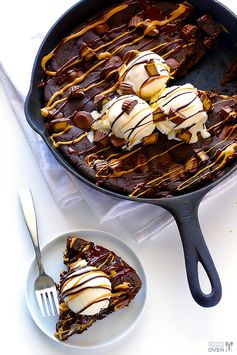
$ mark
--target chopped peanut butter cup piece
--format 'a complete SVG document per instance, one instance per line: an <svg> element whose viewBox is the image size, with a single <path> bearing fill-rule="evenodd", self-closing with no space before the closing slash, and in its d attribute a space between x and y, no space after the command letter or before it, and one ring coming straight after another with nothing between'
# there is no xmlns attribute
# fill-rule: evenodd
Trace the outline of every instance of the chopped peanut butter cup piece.
<svg viewBox="0 0 237 355"><path fill-rule="evenodd" d="M132 113L131 112L138 102L137 100L130 100L128 99L124 101L122 105L122 110L128 114Z"/></svg>
<svg viewBox="0 0 237 355"><path fill-rule="evenodd" d="M124 82L123 81L120 85L120 90L122 94L123 95L127 95L134 94L134 93L133 89L132 84Z"/></svg>
<svg viewBox="0 0 237 355"><path fill-rule="evenodd" d="M151 59L148 63L144 65L146 71L149 76L149 77L158 76L159 76L159 74L156 67L155 63L153 59Z"/></svg>
<svg viewBox="0 0 237 355"><path fill-rule="evenodd" d="M103 131L99 130L97 130L96 132L95 130L94 139L94 143L99 145L105 147L109 144L109 139L110 141L109 135Z"/></svg>
<svg viewBox="0 0 237 355"><path fill-rule="evenodd" d="M196 156L192 156L185 164L185 171L192 173L196 172L198 168L198 163L196 158L194 157Z"/></svg>
<svg viewBox="0 0 237 355"><path fill-rule="evenodd" d="M110 101L110 98L106 95L103 94L99 94L94 97L94 103L97 110L97 111L101 111L102 108L104 104L105 104Z"/></svg>
<svg viewBox="0 0 237 355"><path fill-rule="evenodd" d="M206 111L210 111L212 108L213 107L211 101L207 95L206 92L202 91L204 92L201 92L201 94L200 98L203 104L204 110Z"/></svg>
<svg viewBox="0 0 237 355"><path fill-rule="evenodd" d="M202 150L198 149L194 149L194 151L196 154L198 158L199 163L203 163L209 159L208 155Z"/></svg>
<svg viewBox="0 0 237 355"><path fill-rule="evenodd" d="M158 140L159 134L159 132L153 132L152 134L148 136L143 138L143 141L142 141L144 145L149 145L156 144Z"/></svg>
<svg viewBox="0 0 237 355"><path fill-rule="evenodd" d="M125 144L125 140L121 138L114 136L116 135L111 135L110 140L111 144L115 147L121 147Z"/></svg>
<svg viewBox="0 0 237 355"><path fill-rule="evenodd" d="M81 47L79 49L79 54L81 57L82 58L86 60L89 60L96 56L96 54L93 49L89 47L86 43L82 43Z"/></svg>
<svg viewBox="0 0 237 355"><path fill-rule="evenodd" d="M124 56L123 55L123 60L125 64L127 64L137 57L139 55L139 51L135 50L131 50L131 51L126 52Z"/></svg>
<svg viewBox="0 0 237 355"><path fill-rule="evenodd" d="M52 120L49 125L50 126L50 130L51 128L55 133L60 132L67 128L68 127L70 123L70 119L66 118L57 118L53 120Z"/></svg>
<svg viewBox="0 0 237 355"><path fill-rule="evenodd" d="M178 138L182 140L183 140L183 141L188 143L190 140L192 136L191 132L187 130L183 130L185 131L182 131L176 135L177 137Z"/></svg>
<svg viewBox="0 0 237 355"><path fill-rule="evenodd" d="M226 106L222 108L221 109L221 116L228 121L231 121L237 118L237 112L233 110L230 106Z"/></svg>
<svg viewBox="0 0 237 355"><path fill-rule="evenodd" d="M184 40L189 40L196 32L198 28L199 27L189 24L187 24L182 28L181 32L181 36L182 36Z"/></svg>
<svg viewBox="0 0 237 355"><path fill-rule="evenodd" d="M109 170L109 166L107 161L105 160L98 159L94 162L93 166L100 175L100 173L103 174L108 174Z"/></svg>
<svg viewBox="0 0 237 355"><path fill-rule="evenodd" d="M165 120L165 116L163 111L158 107L159 108L155 108L157 109L153 111L153 119L154 123L157 123L162 121Z"/></svg>
<svg viewBox="0 0 237 355"><path fill-rule="evenodd" d="M128 28L134 28L138 26L139 24L143 22L143 21L142 17L135 15L136 16L132 17L129 23Z"/></svg>

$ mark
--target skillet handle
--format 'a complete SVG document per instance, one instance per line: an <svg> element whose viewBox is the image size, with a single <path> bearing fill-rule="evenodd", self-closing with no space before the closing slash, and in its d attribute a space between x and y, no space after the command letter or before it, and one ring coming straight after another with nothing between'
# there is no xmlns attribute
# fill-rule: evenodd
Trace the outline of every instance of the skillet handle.
<svg viewBox="0 0 237 355"><path fill-rule="evenodd" d="M182 201L177 205L168 210L174 215L181 237L184 252L187 276L190 290L195 301L200 305L204 307L211 307L216 305L220 301L222 293L221 283L215 266L204 239L200 226L198 218L198 208L201 199L197 201L196 199L192 200L187 199ZM201 263L207 275L211 285L211 291L208 295L202 291L199 280L198 267L199 262Z"/></svg>

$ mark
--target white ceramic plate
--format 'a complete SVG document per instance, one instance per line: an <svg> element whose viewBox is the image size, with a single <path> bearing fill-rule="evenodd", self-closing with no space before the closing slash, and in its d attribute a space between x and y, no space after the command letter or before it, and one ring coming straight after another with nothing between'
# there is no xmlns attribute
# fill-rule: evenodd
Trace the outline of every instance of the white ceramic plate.
<svg viewBox="0 0 237 355"><path fill-rule="evenodd" d="M145 274L142 266L138 258L132 250L123 242L107 232L96 230L90 230L77 230L62 235L53 240L42 248L42 259L45 270L48 274L54 278L55 282L59 282L59 274L66 267L63 263L63 254L66 244L66 240L69 235L77 235L84 239L91 241L106 248L110 249L120 256L136 270L142 281L142 287L138 294L128 307L113 313L102 320L98 321L94 324L86 331L80 335L74 335L64 342L60 341L54 337L55 325L57 321L57 317L43 318L40 312L34 293L34 281L38 274L37 265L35 259L31 262L28 274L26 288L26 300L29 311L34 321L37 325L44 333L55 341L69 347L82 348L96 348L110 344L120 339L127 334L138 322L144 309L147 293L147 284Z"/></svg>

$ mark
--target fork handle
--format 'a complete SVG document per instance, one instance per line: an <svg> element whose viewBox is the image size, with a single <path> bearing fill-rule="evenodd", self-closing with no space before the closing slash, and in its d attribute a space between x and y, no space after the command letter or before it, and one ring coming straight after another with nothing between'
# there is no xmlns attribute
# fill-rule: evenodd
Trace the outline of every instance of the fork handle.
<svg viewBox="0 0 237 355"><path fill-rule="evenodd" d="M35 209L33 199L33 197L30 189L26 188L22 188L18 190L18 193L25 221L32 241L36 256L36 259L40 275L44 275L44 271L41 260L41 254L39 244L37 225L37 221Z"/></svg>

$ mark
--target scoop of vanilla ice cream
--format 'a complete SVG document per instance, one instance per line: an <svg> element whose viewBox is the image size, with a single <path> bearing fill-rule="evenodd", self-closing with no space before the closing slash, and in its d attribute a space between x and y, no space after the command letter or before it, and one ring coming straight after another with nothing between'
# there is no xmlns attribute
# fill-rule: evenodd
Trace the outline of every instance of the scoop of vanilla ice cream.
<svg viewBox="0 0 237 355"><path fill-rule="evenodd" d="M155 125L153 121L152 110L151 106L142 99L134 95L125 95L110 101L110 104L102 118L95 122L92 126L93 129L96 130L112 131L115 136L125 140L127 144L127 149L131 149L135 145L141 142L143 138L151 134L155 128Z"/></svg>
<svg viewBox="0 0 237 355"><path fill-rule="evenodd" d="M199 131L203 138L208 138L210 135L207 130L205 124L208 117L204 109L203 104L198 95L198 90L191 84L186 84L181 86L172 86L164 90L154 105L152 106L155 107L154 113L158 109L164 113L165 118L156 123L156 128L165 134L167 134L169 139L174 139L179 140L176 135L183 130L187 130L191 133L189 143L197 143Z"/></svg>
<svg viewBox="0 0 237 355"><path fill-rule="evenodd" d="M70 309L75 313L79 313L83 315L93 315L99 313L103 309L108 308L111 291L111 283L109 279L106 274L95 267L87 266L87 262L84 260L80 260L74 264L65 280L63 284L61 289L61 293L64 294L64 299Z"/></svg>
<svg viewBox="0 0 237 355"><path fill-rule="evenodd" d="M157 54L151 51L139 52L138 56L127 64L122 66L120 72L120 81L131 84L135 94L144 99L147 100L151 99L154 95L156 95L164 89L168 80L170 75L170 71L168 66L163 58Z"/></svg>

